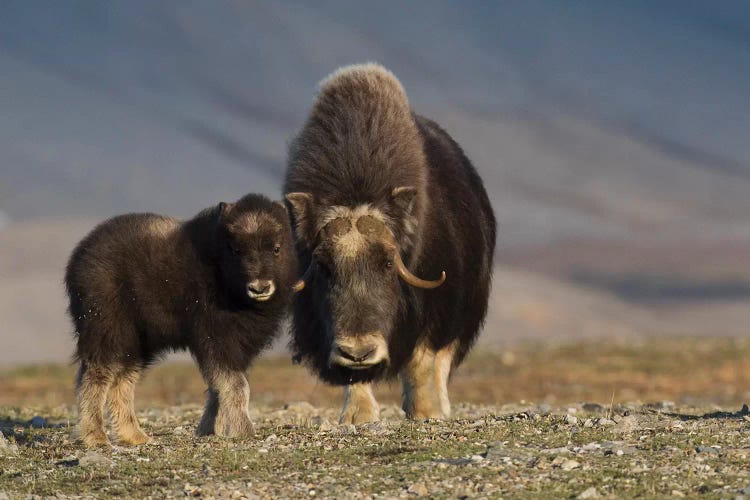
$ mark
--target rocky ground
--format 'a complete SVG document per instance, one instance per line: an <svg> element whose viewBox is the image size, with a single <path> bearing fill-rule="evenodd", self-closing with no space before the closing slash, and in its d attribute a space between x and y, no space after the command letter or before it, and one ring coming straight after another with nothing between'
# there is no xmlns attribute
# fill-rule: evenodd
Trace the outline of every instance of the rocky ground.
<svg viewBox="0 0 750 500"><path fill-rule="evenodd" d="M728 498L750 495L750 418L747 406L738 411L676 406L672 403L603 405L590 402L552 409L547 405L515 404L500 406L458 404L453 418L447 421L405 421L400 410L392 404L382 408L382 422L357 426L335 424L337 410L317 408L304 401L278 406L253 407L256 435L243 439L195 438L193 432L202 408L196 405L147 410L139 414L146 429L155 439L155 445L87 451L74 440L73 407L61 406L44 417L30 409L0 408L6 419L0 422L4 438L0 443L0 498L56 497L136 497L169 498L186 496L232 498L334 497L338 498L415 497L454 498L507 496L588 498L634 496L706 496Z"/></svg>

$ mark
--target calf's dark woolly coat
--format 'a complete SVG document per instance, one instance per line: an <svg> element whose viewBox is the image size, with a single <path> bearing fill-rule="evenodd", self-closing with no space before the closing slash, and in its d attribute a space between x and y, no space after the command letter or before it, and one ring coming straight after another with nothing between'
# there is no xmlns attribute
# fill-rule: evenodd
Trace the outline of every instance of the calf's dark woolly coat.
<svg viewBox="0 0 750 500"><path fill-rule="evenodd" d="M245 373L254 357L272 341L289 306L296 274L296 262L287 211L282 204L257 195L249 195L232 204L222 203L185 222L153 214L132 214L115 217L96 227L75 249L68 264L65 281L70 301L69 311L77 334L76 358L80 363L78 390L82 439L90 446L109 443L103 428L103 411L107 399L121 442L135 444L148 441L133 413L133 390L140 372L167 350L188 349L194 356L209 387L206 410L198 430L202 434L236 435L251 429L247 411L248 385Z"/></svg>
<svg viewBox="0 0 750 500"><path fill-rule="evenodd" d="M490 287L495 240L495 217L480 177L457 143L436 123L412 112L400 82L381 66L370 64L343 68L324 80L306 124L291 145L284 191L292 210L301 269L308 269L306 289L295 298L293 350L327 382L357 386L360 395L347 393L347 403L368 408L343 409L342 421L375 420L377 408L369 390L356 385L400 373L404 381L404 406L408 416L444 416L450 411L444 386L451 368L459 364L472 345L485 318ZM393 264L400 258L413 275L434 279L444 271L448 279L436 289L422 289L398 282ZM387 353L376 354L380 337L387 345ZM439 394L440 402L430 403L429 391Z"/></svg>

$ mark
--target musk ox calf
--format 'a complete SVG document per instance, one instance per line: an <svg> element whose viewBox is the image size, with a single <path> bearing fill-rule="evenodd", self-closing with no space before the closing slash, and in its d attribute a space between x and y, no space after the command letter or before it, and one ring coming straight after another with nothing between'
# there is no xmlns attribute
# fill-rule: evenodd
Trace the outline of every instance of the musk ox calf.
<svg viewBox="0 0 750 500"><path fill-rule="evenodd" d="M324 80L305 126L291 144L284 190L293 215L298 255L307 285L295 299L292 344L298 359L304 360L326 381L347 386L341 422L356 423L377 420L379 412L370 383L399 373L403 383L403 407L408 418L447 417L451 411L446 387L451 370L460 363L472 345L484 321L490 288L495 240L495 217L480 177L457 143L437 124L412 112L400 82L385 68L371 64L342 68Z"/></svg>
<svg viewBox="0 0 750 500"><path fill-rule="evenodd" d="M291 229L285 207L260 195L249 195L232 204L222 203L185 222L153 214L132 214L115 217L101 224L79 243L68 263L65 280L70 302L69 309L77 335L76 357L80 364L77 387L81 436L86 446L109 444L104 428L104 412L106 401L121 444L139 444L149 442L134 413L134 387L142 370L168 350L187 349L193 355L208 386L207 402L197 433L237 436L253 429L248 415L249 387L245 373L254 357L272 341L288 308L295 284L296 266Z"/></svg>

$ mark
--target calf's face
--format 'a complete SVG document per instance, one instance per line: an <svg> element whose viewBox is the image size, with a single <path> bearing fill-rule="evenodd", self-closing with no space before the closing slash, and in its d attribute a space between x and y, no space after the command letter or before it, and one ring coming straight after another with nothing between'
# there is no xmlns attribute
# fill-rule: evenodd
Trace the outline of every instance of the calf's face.
<svg viewBox="0 0 750 500"><path fill-rule="evenodd" d="M287 293L296 270L294 251L291 240L291 232L285 208L279 204L273 204L265 209L244 210L235 205L222 203L219 207L219 220L216 237L216 251L218 268L222 285L237 304L244 305L259 304L271 301L278 297Z"/></svg>

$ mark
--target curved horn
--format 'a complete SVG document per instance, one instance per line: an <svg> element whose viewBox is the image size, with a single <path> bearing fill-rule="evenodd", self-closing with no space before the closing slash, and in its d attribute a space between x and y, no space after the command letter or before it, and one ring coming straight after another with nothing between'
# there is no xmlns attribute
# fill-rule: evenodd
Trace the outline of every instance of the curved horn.
<svg viewBox="0 0 750 500"><path fill-rule="evenodd" d="M408 270L401 258L397 248L395 255L395 262L399 276L407 283L412 286L425 289L433 289L442 285L446 279L446 274L443 270L439 279L430 281L419 278L414 275Z"/></svg>
<svg viewBox="0 0 750 500"><path fill-rule="evenodd" d="M306 287L306 283L309 279L312 272L312 269L315 261L311 260L310 264L300 280L295 283L292 288L295 293L302 291Z"/></svg>

